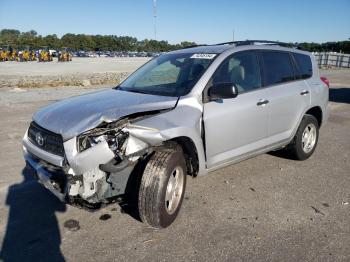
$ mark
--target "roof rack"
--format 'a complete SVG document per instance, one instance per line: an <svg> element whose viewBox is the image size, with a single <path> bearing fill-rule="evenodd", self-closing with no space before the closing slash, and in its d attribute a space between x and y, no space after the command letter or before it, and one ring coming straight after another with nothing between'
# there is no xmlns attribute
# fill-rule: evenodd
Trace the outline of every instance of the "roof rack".
<svg viewBox="0 0 350 262"><path fill-rule="evenodd" d="M207 46L207 44L197 44L199 45L195 44L197 45L192 45L186 46L180 49L185 49L197 47L203 46Z"/></svg>
<svg viewBox="0 0 350 262"><path fill-rule="evenodd" d="M278 45L284 47L290 47L300 49L300 46L296 44L283 42L276 41L262 40L245 40L241 41L235 41L227 42L216 44L217 45L222 45L229 44L237 46L250 45L260 44L263 45Z"/></svg>

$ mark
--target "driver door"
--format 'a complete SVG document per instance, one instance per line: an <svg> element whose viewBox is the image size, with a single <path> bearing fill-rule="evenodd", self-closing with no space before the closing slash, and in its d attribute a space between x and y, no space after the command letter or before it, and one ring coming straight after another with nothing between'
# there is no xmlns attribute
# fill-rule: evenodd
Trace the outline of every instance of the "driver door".
<svg viewBox="0 0 350 262"><path fill-rule="evenodd" d="M268 118L269 102L267 96L266 88L262 89L260 71L257 55L254 51L242 51L234 54L225 59L213 75L208 85L212 86L219 83L229 82L237 86L238 92L238 96L234 98L211 101L204 104L204 111L203 115L205 134L205 140L207 163L207 168L213 168L221 165L249 154L265 146L268 132Z"/></svg>

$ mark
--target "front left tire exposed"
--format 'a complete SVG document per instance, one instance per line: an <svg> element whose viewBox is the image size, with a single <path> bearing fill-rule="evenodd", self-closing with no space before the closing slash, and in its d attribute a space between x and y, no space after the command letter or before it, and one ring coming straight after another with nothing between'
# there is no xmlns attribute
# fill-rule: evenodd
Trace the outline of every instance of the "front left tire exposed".
<svg viewBox="0 0 350 262"><path fill-rule="evenodd" d="M181 148L177 147L173 149L165 149L160 151L156 151L149 160L143 173L140 186L138 198L138 207L141 220L151 226L158 228L164 228L170 226L176 218L180 210L185 191L186 181L186 176L187 172L185 159Z"/></svg>

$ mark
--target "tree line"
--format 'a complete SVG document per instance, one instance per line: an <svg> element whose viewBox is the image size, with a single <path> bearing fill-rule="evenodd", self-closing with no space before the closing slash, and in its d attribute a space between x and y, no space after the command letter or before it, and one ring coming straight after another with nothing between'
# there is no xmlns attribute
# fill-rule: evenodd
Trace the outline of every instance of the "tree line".
<svg viewBox="0 0 350 262"><path fill-rule="evenodd" d="M58 49L67 48L74 51L84 50L85 51L127 51L164 52L182 48L197 44L193 42L184 41L179 44L171 44L166 41L159 41L146 39L139 41L137 38L128 36L104 35L95 35L75 34L67 33L60 38L55 34L43 36L39 35L36 31L32 30L25 32L20 32L19 30L11 29L4 29L0 31L0 45L5 46L9 45L13 48L20 49L30 48L31 49L39 49L45 47L52 49Z"/></svg>
<svg viewBox="0 0 350 262"><path fill-rule="evenodd" d="M19 30L11 29L4 29L0 31L0 43L1 47L9 45L13 48L18 49L24 49L28 48L33 49L39 49L45 47L58 50L63 48L67 48L73 51L77 51L81 50L88 51L127 51L164 52L182 48L197 44L193 42L185 41L178 44L171 44L166 41L159 41L146 39L144 40L138 40L137 38L128 36L104 35L97 35L75 34L68 33L59 38L56 34L52 34L44 36L38 34L34 29L27 32L20 32ZM315 43L309 43L305 42L301 43L297 43L302 49L314 52L321 52L332 51L337 52L350 53L350 41L339 41L337 42Z"/></svg>

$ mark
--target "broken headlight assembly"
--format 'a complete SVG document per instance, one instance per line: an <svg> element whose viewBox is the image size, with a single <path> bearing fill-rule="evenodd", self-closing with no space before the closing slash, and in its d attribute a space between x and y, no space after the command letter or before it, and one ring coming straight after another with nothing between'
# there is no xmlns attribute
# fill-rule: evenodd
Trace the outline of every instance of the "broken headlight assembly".
<svg viewBox="0 0 350 262"><path fill-rule="evenodd" d="M115 130L107 128L97 128L81 135L77 139L77 146L78 152L82 152L94 146L103 141L106 141L108 144L110 149L117 155L119 155L125 151L125 149L123 146L128 137L128 133L119 130Z"/></svg>

